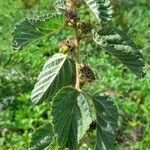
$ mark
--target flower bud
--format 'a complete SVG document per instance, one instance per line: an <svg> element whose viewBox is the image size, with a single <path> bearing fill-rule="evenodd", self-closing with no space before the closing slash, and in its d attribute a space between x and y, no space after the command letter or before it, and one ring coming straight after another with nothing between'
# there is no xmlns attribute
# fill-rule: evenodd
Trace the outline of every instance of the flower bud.
<svg viewBox="0 0 150 150"><path fill-rule="evenodd" d="M81 83L79 84L82 86L86 84L87 82L91 82L95 80L96 79L94 74L90 67L87 65L81 64L80 69L80 79Z"/></svg>
<svg viewBox="0 0 150 150"><path fill-rule="evenodd" d="M75 50L76 46L76 40L72 39L74 40L66 40L62 41L59 45L60 52L65 54L69 52L73 52Z"/></svg>

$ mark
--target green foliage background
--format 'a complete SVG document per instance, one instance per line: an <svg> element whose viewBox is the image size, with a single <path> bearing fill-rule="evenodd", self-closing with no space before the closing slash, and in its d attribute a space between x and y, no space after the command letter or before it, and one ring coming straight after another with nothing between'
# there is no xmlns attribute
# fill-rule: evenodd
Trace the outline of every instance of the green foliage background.
<svg viewBox="0 0 150 150"><path fill-rule="evenodd" d="M16 23L17 22L26 17L33 17L54 10L52 0L39 0L29 9L25 8L21 0L0 0L0 150L28 150L31 136L34 129L45 123L47 119L51 119L48 106L45 103L40 106L35 106L31 103L30 98L31 91L36 81L36 78L47 58L55 52L59 51L57 46L59 38L44 39L35 45L30 46L24 50L18 53L12 52L11 41L12 39L11 34ZM93 51L91 44L83 44L82 49L82 59L92 66L96 74L98 80L86 89L94 93L100 90L105 92L114 97L114 101L118 105L119 111L119 129L117 135L117 141L114 147L114 150L126 150L130 149L137 150L150 149L150 72L150 20L149 22L150 14L150 5L147 0L113 0L114 10L114 17L113 24L119 26L127 32L128 34L138 45L140 47L146 61L146 65L145 69L147 73L146 77L144 79L140 80L126 68L112 58L107 54L100 51L95 47ZM93 149L94 137L95 133L90 133L82 140L83 145L80 149L88 149L86 147ZM65 31L61 38L63 38L69 34ZM86 14L86 10L83 14Z"/></svg>

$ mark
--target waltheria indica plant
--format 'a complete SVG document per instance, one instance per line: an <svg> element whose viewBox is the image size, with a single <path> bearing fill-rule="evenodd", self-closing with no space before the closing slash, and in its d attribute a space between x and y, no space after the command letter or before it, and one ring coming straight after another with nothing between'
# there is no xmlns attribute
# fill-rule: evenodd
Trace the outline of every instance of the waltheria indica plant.
<svg viewBox="0 0 150 150"><path fill-rule="evenodd" d="M66 38L58 44L59 52L49 58L38 77L37 82L32 92L31 99L34 104L39 104L45 101L51 103L50 107L52 119L43 126L37 129L32 136L31 147L32 150L49 150L47 149L56 150L63 150L67 148L71 150L80 149L79 144L81 140L89 130L90 126L96 121L96 133L95 150L107 150L111 148L115 140L115 132L117 128L117 120L118 116L117 109L113 102L108 96L100 92L94 95L84 92L83 88L89 83L95 81L95 76L92 70L88 65L81 61L80 50L81 42L86 42L89 38L100 49L105 51L111 54L138 76L141 79L144 75L143 69L144 65L143 58L136 45L127 35L126 33L115 27L111 27L110 23L112 16L112 8L110 0L57 0L54 5L56 9L56 13L51 13L41 16L36 19L26 19L16 25L13 35L13 50L21 50L29 44L38 40L45 36L50 37L54 37L57 32L64 30L72 30L73 38ZM81 16L78 12L83 5L87 6L92 13L89 15L89 19L81 20Z"/></svg>

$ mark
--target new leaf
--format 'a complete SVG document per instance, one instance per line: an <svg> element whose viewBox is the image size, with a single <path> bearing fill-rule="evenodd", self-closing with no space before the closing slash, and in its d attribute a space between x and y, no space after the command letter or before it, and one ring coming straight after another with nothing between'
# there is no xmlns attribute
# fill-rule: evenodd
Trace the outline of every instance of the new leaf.
<svg viewBox="0 0 150 150"><path fill-rule="evenodd" d="M31 95L31 99L33 103L37 104L47 100L50 101L57 91L63 87L69 85L73 84L75 79L75 62L66 55L58 53L58 54L53 55L45 64L40 74L39 74L37 83L36 83Z"/></svg>
<svg viewBox="0 0 150 150"><path fill-rule="evenodd" d="M26 19L21 22L15 26L15 29L13 33L13 39L12 43L14 51L15 50L21 50L25 47L34 42L45 36L49 36L50 37L57 33L58 31L64 27L64 17L60 14L49 14L40 17L36 19Z"/></svg>
<svg viewBox="0 0 150 150"><path fill-rule="evenodd" d="M97 116L96 123L97 124L96 131L97 132L96 139L96 145L95 149L98 150L106 150L110 149L113 144L114 144L115 138L115 132L117 128L117 123L118 115L116 106L114 105L112 101L111 102L108 96L101 96L98 94L93 97L93 100L96 112L96 118Z"/></svg>
<svg viewBox="0 0 150 150"><path fill-rule="evenodd" d="M53 124L54 126L55 132L58 136L58 143L60 147L60 149L65 150L63 149L68 148L72 150L76 150L78 142L83 136L88 129L91 122L92 121L90 115L89 106L85 97L82 93L71 87L67 87L62 89L61 89L55 97L54 96L52 107Z"/></svg>
<svg viewBox="0 0 150 150"><path fill-rule="evenodd" d="M133 72L139 77L141 78L145 75L144 71L143 73L144 61L142 56L134 42L131 40L129 38L124 31L121 31L120 29L113 27L107 27L101 30L102 31L96 32L94 30L94 36L93 38L96 43L101 46L102 49L111 54L115 57L122 63L125 65Z"/></svg>

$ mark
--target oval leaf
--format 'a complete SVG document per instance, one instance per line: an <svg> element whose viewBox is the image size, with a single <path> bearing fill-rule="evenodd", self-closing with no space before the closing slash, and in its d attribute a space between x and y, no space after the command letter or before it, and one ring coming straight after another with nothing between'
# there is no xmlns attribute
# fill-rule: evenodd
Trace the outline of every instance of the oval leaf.
<svg viewBox="0 0 150 150"><path fill-rule="evenodd" d="M96 131L97 132L96 139L96 150L106 150L110 149L113 144L114 144L115 138L115 132L117 128L118 113L117 110L116 106L114 105L112 101L111 102L108 96L102 96L98 94L93 97L93 100L96 112L96 118L97 116L96 123L97 124Z"/></svg>
<svg viewBox="0 0 150 150"><path fill-rule="evenodd" d="M53 123L55 132L58 136L58 143L59 145L62 149L67 148L71 149L72 150L76 150L76 147L79 140L83 137L85 133L89 128L90 124L91 124L92 120L90 116L89 106L86 99L82 93L71 87L66 87L62 89L61 89L58 93L53 99L52 109Z"/></svg>
<svg viewBox="0 0 150 150"><path fill-rule="evenodd" d="M63 28L64 24L64 19L63 15L59 14L50 14L42 16L37 19L27 19L27 18L21 22L16 25L13 34L13 39L12 43L14 51L15 50L21 50L28 45L38 40L42 37L47 36L51 36L55 34L61 29Z"/></svg>
<svg viewBox="0 0 150 150"><path fill-rule="evenodd" d="M107 22L111 20L113 11L112 8L110 1L111 0L84 0L85 2L89 7L93 13L96 17L99 22L103 23Z"/></svg>
<svg viewBox="0 0 150 150"><path fill-rule="evenodd" d="M104 28L104 29L98 32L92 32L94 33L94 37L93 38L96 43L101 46L102 49L111 54L115 57L122 63L125 65L133 72L139 77L141 78L146 74L143 72L144 62L143 58L136 45L133 41L129 39L125 32L120 30L120 29L113 27L107 27L109 28Z"/></svg>
<svg viewBox="0 0 150 150"><path fill-rule="evenodd" d="M31 150L49 150L50 148L51 143L53 142L53 138L54 134L52 125L49 123L48 123L43 126L39 128L33 133L30 146L31 146Z"/></svg>
<svg viewBox="0 0 150 150"><path fill-rule="evenodd" d="M33 103L38 104L36 103L40 103L46 100L50 101L57 91L63 87L69 85L73 84L75 79L75 62L66 55L58 53L58 54L53 55L45 64L43 68L41 73L39 74L37 83L36 83L31 95L31 99Z"/></svg>

